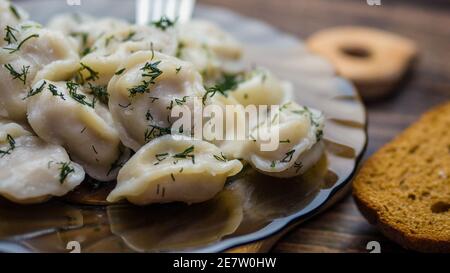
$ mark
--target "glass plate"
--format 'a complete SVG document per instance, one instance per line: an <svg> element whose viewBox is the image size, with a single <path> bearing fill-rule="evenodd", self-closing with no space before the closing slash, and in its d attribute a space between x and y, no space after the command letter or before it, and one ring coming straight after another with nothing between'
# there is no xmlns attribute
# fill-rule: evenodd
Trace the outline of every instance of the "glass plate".
<svg viewBox="0 0 450 273"><path fill-rule="evenodd" d="M194 17L207 19L215 22L239 39L245 46L245 61L250 66L265 66L283 79L294 83L296 102L325 111L326 125L324 133L326 152L318 164L302 176L294 179L278 179L267 177L249 169L227 182L225 189L212 200L200 204L188 205L178 203L140 207L123 204L107 206L95 205L77 205L72 202L84 194L84 199L94 204L100 194L105 196L112 186L100 189L80 188L69 199L55 199L42 205L24 206L12 204L5 201L0 201L0 251L15 252L70 252L67 248L73 240L80 244L82 252L170 252L174 251L217 252L265 238L313 216L336 201L348 187L364 151L367 141L365 109L356 91L349 82L336 76L331 65L306 50L302 42L263 23L220 8L198 6ZM32 14L32 19L44 23L52 16L60 12L81 11L100 16L110 16L133 19L134 1L88 1L83 1L80 7L67 6L64 1L48 1L22 1L18 3Z"/></svg>

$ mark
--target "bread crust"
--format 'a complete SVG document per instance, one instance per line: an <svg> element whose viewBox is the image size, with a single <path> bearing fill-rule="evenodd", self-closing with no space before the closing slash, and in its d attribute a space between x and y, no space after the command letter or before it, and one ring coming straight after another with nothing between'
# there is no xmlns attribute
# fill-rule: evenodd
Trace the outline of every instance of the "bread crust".
<svg viewBox="0 0 450 273"><path fill-rule="evenodd" d="M450 204L450 154L450 101L426 113L415 123L392 141L384 146L370 158L366 162L356 177L353 184L353 196L360 211L369 222L374 225L387 237L405 248L422 252L450 252L450 211L447 206L441 212L433 212L430 207L431 203L439 201L447 205ZM417 172L409 176L416 180L419 176L424 177L421 181L439 183L440 192L436 193L431 192L431 197L421 199L419 188L427 185L410 183L404 194L401 189L402 182L411 170L414 170L415 164L419 167ZM427 158L420 159L420 157L411 152L416 146L422 135L427 133L432 135L437 134L442 137L430 137L429 142L422 145L429 149L436 149L438 158L433 158L432 163L428 163ZM425 177L429 173L428 169L423 167L428 165L441 166L447 173L442 179ZM385 167L390 165L389 159L393 157L394 153L401 154L402 161L390 169ZM410 213L399 219L392 207L397 207ZM438 223L445 225L437 228L433 219L439 219ZM428 220L422 227L418 228L417 222ZM424 207L430 208L428 214ZM392 173L404 175L392 176ZM406 171L398 170L403 167ZM413 212L417 207L417 214ZM433 200L435 195L437 200ZM396 185L400 185L397 189Z"/></svg>

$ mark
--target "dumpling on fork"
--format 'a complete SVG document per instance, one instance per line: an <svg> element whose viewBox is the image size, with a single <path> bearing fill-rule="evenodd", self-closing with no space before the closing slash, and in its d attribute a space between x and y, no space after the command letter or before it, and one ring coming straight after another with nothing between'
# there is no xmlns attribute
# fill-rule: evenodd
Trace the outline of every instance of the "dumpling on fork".
<svg viewBox="0 0 450 273"><path fill-rule="evenodd" d="M47 25L48 29L57 30L70 37L72 37L76 40L80 55L84 56L93 50L93 45L97 39L101 38L106 33L120 29L130 27L129 23L122 19L106 17L98 19L86 14L78 13L63 13L53 17Z"/></svg>
<svg viewBox="0 0 450 273"><path fill-rule="evenodd" d="M113 124L112 117L106 106L95 100L92 96L85 93L83 87L74 82L54 82L46 80L41 80L34 85L28 99L28 122L39 137L50 143L61 145L67 150L75 162L81 164L90 176L101 181L109 181L114 180L121 165L127 158L127 151L121 145L118 133Z"/></svg>
<svg viewBox="0 0 450 273"><path fill-rule="evenodd" d="M107 198L110 203L125 199L137 205L144 205L154 203L164 203L178 201L188 203L202 202L213 198L218 192L222 190L227 178L240 172L243 166L239 160L228 160L215 145L201 140L195 140L189 137L178 135L167 135L153 140L141 148L124 166L120 171L117 180L117 185Z"/></svg>
<svg viewBox="0 0 450 273"><path fill-rule="evenodd" d="M61 196L66 194L80 184L84 179L85 173L80 165L71 161L67 153L64 148L58 145L48 144L18 124L7 120L0 119L0 195L14 202L25 204L44 202L53 196Z"/></svg>
<svg viewBox="0 0 450 273"><path fill-rule="evenodd" d="M324 125L324 116L320 111L304 106L300 106L294 102L287 102L279 107L278 113L271 113L267 119L257 124L250 133L250 140L246 142L242 151L243 158L247 161L257 170L262 173L270 176L287 178L303 174L307 170L319 161L322 156L324 149L322 138ZM263 148L263 145L267 145L269 138L275 136L277 133L279 142L275 149Z"/></svg>
<svg viewBox="0 0 450 273"><path fill-rule="evenodd" d="M225 74L234 74L243 71L244 67L241 61L243 50L239 42L212 22L201 20L193 20L184 24L178 26L179 31L179 41L176 56L186 61L193 63L196 68L203 75L205 82L210 83L218 80Z"/></svg>
<svg viewBox="0 0 450 273"><path fill-rule="evenodd" d="M123 68L119 67L121 63L128 59L130 55L138 51L150 51L161 52L168 55L175 55L177 44L177 39L173 28L161 29L153 26L143 25L131 25L126 27L122 27L105 33L92 45L88 54L81 58L81 63L86 67L88 67L97 73L97 77L91 80L98 85L106 85L112 77ZM90 77L90 71L86 70L82 70L80 75L85 79Z"/></svg>

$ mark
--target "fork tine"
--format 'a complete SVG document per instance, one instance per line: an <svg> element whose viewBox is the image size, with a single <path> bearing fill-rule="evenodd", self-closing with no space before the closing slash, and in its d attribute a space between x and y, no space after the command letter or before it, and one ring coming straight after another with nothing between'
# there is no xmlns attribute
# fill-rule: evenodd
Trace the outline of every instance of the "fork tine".
<svg viewBox="0 0 450 273"><path fill-rule="evenodd" d="M195 0L181 0L180 5L178 21L181 23L185 23L185 22L189 21L192 15L194 6L195 4Z"/></svg>
<svg viewBox="0 0 450 273"><path fill-rule="evenodd" d="M135 23L141 25L145 24L150 20L149 15L150 17L150 0L138 0L136 1L135 12Z"/></svg>
<svg viewBox="0 0 450 273"><path fill-rule="evenodd" d="M172 20L174 20L176 16L176 0L167 0L165 1L166 3L164 15L169 19Z"/></svg>
<svg viewBox="0 0 450 273"><path fill-rule="evenodd" d="M164 0L153 0L154 3L152 13L151 21L156 21L160 19L163 15L163 4Z"/></svg>

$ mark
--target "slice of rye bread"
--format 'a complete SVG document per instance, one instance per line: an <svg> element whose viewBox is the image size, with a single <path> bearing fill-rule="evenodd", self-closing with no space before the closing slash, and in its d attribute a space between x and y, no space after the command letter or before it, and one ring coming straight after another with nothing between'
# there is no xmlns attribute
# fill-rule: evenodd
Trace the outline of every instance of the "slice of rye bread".
<svg viewBox="0 0 450 273"><path fill-rule="evenodd" d="M387 237L408 249L424 252L450 252L450 101L433 109L422 116L419 120L391 142L387 144L372 156L364 165L353 183L353 194L361 213Z"/></svg>

